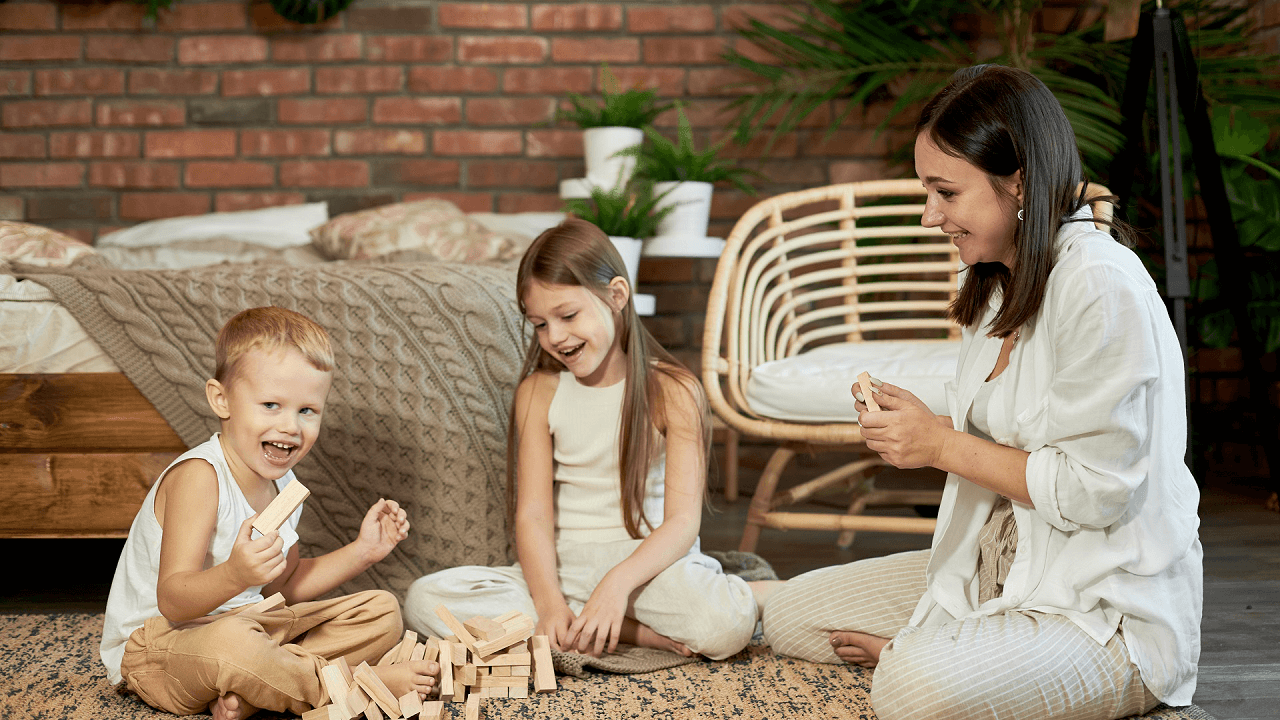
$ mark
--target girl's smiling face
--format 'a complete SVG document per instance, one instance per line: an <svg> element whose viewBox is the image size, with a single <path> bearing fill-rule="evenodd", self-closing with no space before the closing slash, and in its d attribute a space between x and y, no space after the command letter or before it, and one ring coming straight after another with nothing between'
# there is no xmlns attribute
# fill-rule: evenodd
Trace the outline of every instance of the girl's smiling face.
<svg viewBox="0 0 1280 720"><path fill-rule="evenodd" d="M921 224L926 227L939 227L950 236L960 253L961 261L967 265L988 262L1000 262L1012 270L1015 257L1014 235L1018 220L1016 214L1022 202L1021 175L1020 170L1007 178L996 178L995 182L1003 184L1008 196L997 191L987 173L964 159L946 153L938 147L926 131L917 136L915 147L915 164L917 173L928 192Z"/></svg>
<svg viewBox="0 0 1280 720"><path fill-rule="evenodd" d="M601 387L621 382L626 377L626 362L618 332L619 312L630 296L626 281L619 277L610 282L608 303L583 286L550 284L534 279L529 283L524 299L526 319L533 325L540 347L566 367L583 385Z"/></svg>

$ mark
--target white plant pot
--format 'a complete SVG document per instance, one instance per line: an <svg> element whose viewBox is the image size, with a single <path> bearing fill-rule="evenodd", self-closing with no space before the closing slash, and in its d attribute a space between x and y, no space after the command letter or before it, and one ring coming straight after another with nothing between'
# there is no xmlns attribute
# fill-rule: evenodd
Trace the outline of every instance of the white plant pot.
<svg viewBox="0 0 1280 720"><path fill-rule="evenodd" d="M636 157L614 157L616 153L626 148L640 145L644 139L643 131L637 128L623 127L596 127L583 130L584 156L587 181L607 189L613 189L626 183L633 173L636 163Z"/></svg>
<svg viewBox="0 0 1280 720"><path fill-rule="evenodd" d="M608 236L622 257L627 274L627 277L631 292L635 293L637 274L643 243L642 239L616 236Z"/></svg>
<svg viewBox="0 0 1280 720"><path fill-rule="evenodd" d="M714 187L711 183L696 181L685 182L660 182L654 184L654 195L662 198L657 204L657 208L672 207L674 209L658 224L655 235L660 236L677 236L702 239L707 235L712 196Z"/></svg>

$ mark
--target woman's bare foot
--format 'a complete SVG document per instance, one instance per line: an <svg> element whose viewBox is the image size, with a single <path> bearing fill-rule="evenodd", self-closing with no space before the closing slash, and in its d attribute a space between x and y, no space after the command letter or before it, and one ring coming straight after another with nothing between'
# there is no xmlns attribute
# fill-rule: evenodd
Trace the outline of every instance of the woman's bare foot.
<svg viewBox="0 0 1280 720"><path fill-rule="evenodd" d="M425 699L435 686L440 672L439 663L432 661L419 660L382 666L374 666L370 668L398 699L411 690L416 690L419 694L420 699Z"/></svg>
<svg viewBox="0 0 1280 720"><path fill-rule="evenodd" d="M867 668L873 668L877 665L882 649L889 643L891 639L869 634L852 631L833 631L830 636L830 641L837 656L846 663L854 664Z"/></svg>
<svg viewBox="0 0 1280 720"><path fill-rule="evenodd" d="M210 703L209 708L213 720L244 720L259 710L245 701L237 693L226 693Z"/></svg>
<svg viewBox="0 0 1280 720"><path fill-rule="evenodd" d="M692 651L682 643L673 640L654 631L646 625L640 623L631 618L625 618L620 636L622 641L640 647L655 648L689 657L693 655Z"/></svg>
<svg viewBox="0 0 1280 720"><path fill-rule="evenodd" d="M748 581L748 585L753 593L757 608L757 620L762 617L764 605L768 599L774 592L782 587L785 581L777 580L767 580L765 581Z"/></svg>

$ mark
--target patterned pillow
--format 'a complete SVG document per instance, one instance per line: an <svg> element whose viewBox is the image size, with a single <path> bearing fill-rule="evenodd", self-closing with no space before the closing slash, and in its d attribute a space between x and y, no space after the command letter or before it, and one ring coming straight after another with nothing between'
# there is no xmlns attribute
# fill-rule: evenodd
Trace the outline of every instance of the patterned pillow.
<svg viewBox="0 0 1280 720"><path fill-rule="evenodd" d="M92 247L72 237L48 228L32 224L13 221L0 221L0 262L49 267L63 267L68 266L83 258L96 254Z"/></svg>
<svg viewBox="0 0 1280 720"><path fill-rule="evenodd" d="M492 232L479 223L469 218L452 203L439 199L428 199L416 202L398 203L340 215L311 231L313 243L327 258L353 260L373 258L404 251L418 251L414 254L430 260L463 263L511 260L520 256L529 241Z"/></svg>

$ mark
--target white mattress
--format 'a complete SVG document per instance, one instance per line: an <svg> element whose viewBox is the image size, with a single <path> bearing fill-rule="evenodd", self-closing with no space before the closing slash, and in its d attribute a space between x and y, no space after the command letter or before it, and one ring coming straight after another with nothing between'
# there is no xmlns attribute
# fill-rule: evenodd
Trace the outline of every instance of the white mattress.
<svg viewBox="0 0 1280 720"><path fill-rule="evenodd" d="M217 213L201 216L153 221L103 236L94 247L110 265L128 269L180 269L227 262L279 262L297 265L324 261L311 246L308 230L329 219L324 202L239 213ZM114 372L119 370L66 309L57 304L43 285L0 273L0 373ZM564 219L563 213L474 213L469 216L492 230L534 237Z"/></svg>

